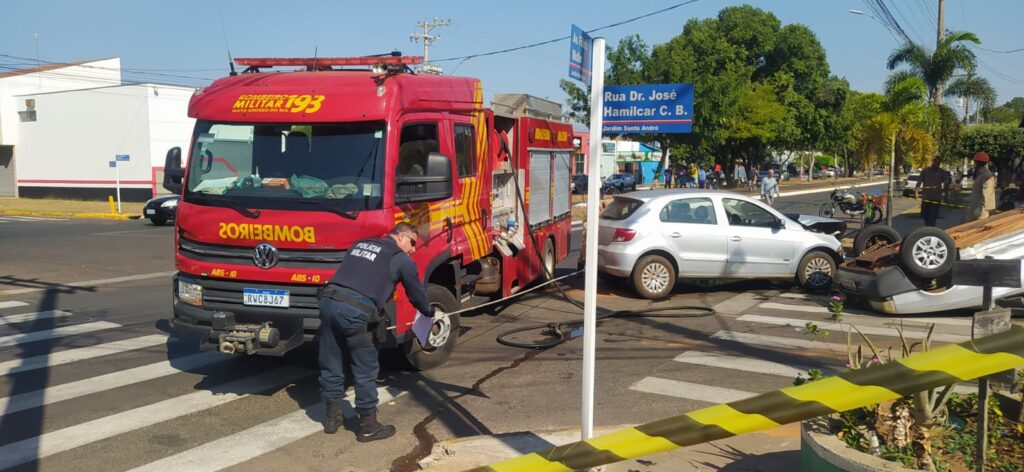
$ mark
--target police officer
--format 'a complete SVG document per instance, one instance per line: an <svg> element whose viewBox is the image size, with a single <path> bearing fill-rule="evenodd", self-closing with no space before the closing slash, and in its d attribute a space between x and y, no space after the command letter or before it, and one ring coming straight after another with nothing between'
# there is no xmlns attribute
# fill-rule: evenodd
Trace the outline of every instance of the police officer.
<svg viewBox="0 0 1024 472"><path fill-rule="evenodd" d="M393 295L396 283L401 282L412 305L425 316L432 317L434 312L410 255L416 251L417 234L411 224L403 222L396 225L386 237L361 240L353 245L347 253L341 266L322 291L319 302L321 325L318 333L321 392L326 402L327 418L324 427L325 433L334 434L344 422L340 404L345 392L344 363L351 362L355 393L355 409L359 416L357 440L363 442L385 439L395 434L396 428L391 425L383 425L377 421L378 398L375 380L379 372L378 353L370 331L380 322L379 314Z"/></svg>

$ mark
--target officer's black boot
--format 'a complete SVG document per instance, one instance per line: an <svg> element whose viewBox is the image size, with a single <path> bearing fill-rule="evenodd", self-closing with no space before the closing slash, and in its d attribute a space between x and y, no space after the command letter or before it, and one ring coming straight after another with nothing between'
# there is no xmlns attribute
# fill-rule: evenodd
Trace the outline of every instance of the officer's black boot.
<svg viewBox="0 0 1024 472"><path fill-rule="evenodd" d="M336 433L343 423L343 415L340 401L334 400L336 401L326 401L326 408L327 414L324 426L324 432L328 434L332 434Z"/></svg>
<svg viewBox="0 0 1024 472"><path fill-rule="evenodd" d="M366 414L360 414L359 421L359 430L357 434L357 441L362 442L367 442L389 438L395 434L396 430L395 426L391 425L383 425L377 421L377 408Z"/></svg>

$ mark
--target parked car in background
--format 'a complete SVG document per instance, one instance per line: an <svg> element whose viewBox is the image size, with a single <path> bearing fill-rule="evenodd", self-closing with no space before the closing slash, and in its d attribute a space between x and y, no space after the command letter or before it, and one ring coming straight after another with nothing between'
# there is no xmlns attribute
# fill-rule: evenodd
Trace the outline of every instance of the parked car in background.
<svg viewBox="0 0 1024 472"><path fill-rule="evenodd" d="M903 196L916 198L918 195L917 185L920 180L920 173L909 173L899 184L899 187Z"/></svg>
<svg viewBox="0 0 1024 472"><path fill-rule="evenodd" d="M795 215L787 216L756 200L733 192L694 189L643 190L615 197L601 213L598 235L598 271L614 276L629 278L638 294L644 298L657 299L669 296L678 278L701 279L794 279L807 289L817 291L828 289L843 256L840 242L835 235L845 231L845 223L834 219Z"/></svg>
<svg viewBox="0 0 1024 472"><path fill-rule="evenodd" d="M571 183L573 192L579 194L586 194L588 188L589 176L585 174L577 174L572 177Z"/></svg>
<svg viewBox="0 0 1024 472"><path fill-rule="evenodd" d="M610 186L617 188L620 191L631 191L636 190L636 181L634 175L627 173L618 173L611 175L604 180L604 184Z"/></svg>
<svg viewBox="0 0 1024 472"><path fill-rule="evenodd" d="M156 226L161 226L167 223L167 221L175 219L180 196L175 194L158 197L148 200L143 207L143 215L148 219Z"/></svg>

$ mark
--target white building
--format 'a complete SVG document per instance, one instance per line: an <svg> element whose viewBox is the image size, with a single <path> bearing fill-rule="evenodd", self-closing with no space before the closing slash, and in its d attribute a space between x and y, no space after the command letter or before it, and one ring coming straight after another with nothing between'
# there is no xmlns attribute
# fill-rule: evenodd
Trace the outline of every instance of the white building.
<svg viewBox="0 0 1024 472"><path fill-rule="evenodd" d="M49 66L0 75L0 195L15 195L23 197L68 197L105 200L114 193L119 179L122 200L146 200L161 191L162 171L166 150L177 145L187 152L194 120L187 117L187 103L193 92L193 88L154 84L122 85L119 58L71 65ZM128 162L118 162L117 170L108 165L117 155L129 155Z"/></svg>

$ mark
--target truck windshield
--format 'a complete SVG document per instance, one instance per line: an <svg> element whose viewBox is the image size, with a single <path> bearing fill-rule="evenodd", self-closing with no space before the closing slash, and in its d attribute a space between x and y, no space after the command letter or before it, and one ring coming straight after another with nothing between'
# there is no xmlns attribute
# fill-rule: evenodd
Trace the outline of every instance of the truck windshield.
<svg viewBox="0 0 1024 472"><path fill-rule="evenodd" d="M337 210L352 211L379 209L382 205L382 187L384 178L385 126L383 122L320 125L316 124L255 124L217 123L200 120L196 125L186 187L185 198L198 203L208 199L219 199L241 204L270 208L301 209L317 208L298 204L305 199L322 200Z"/></svg>

